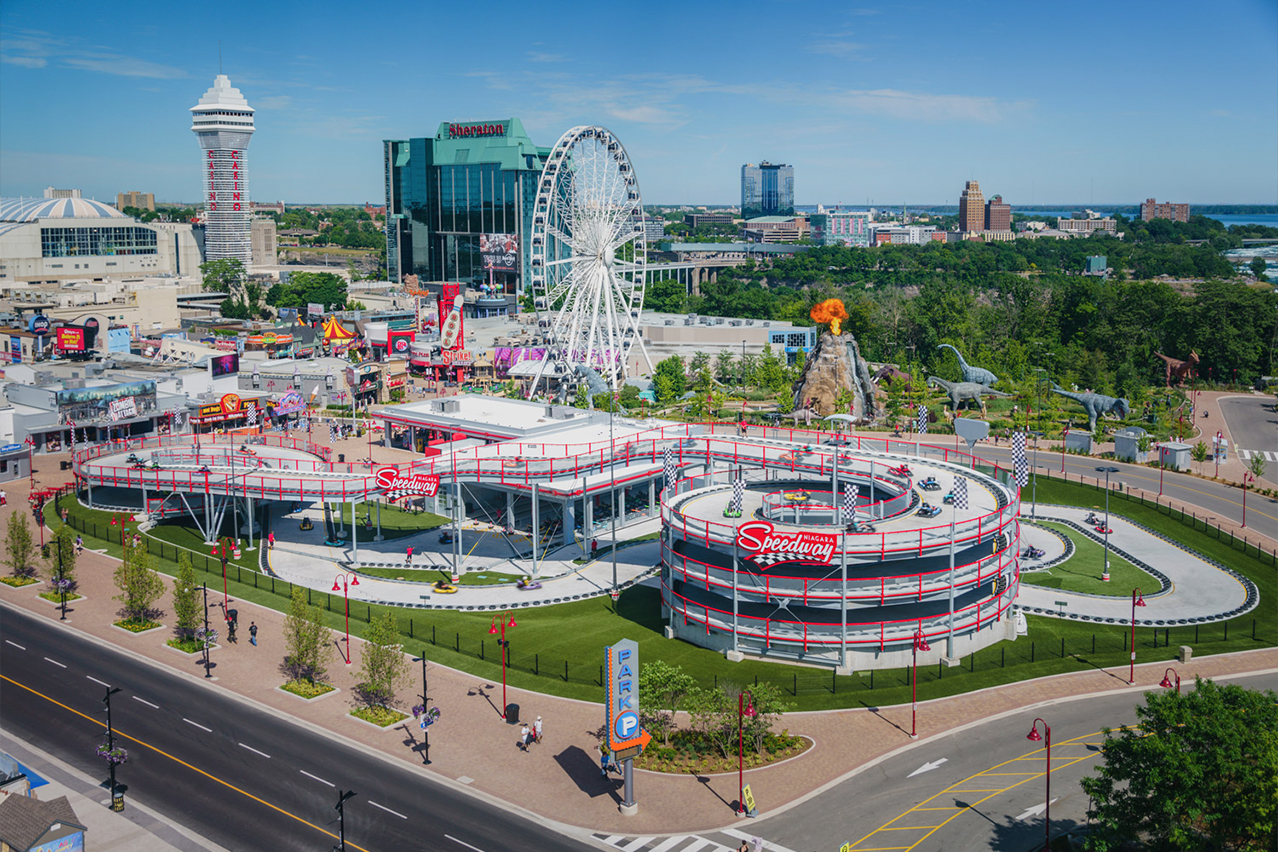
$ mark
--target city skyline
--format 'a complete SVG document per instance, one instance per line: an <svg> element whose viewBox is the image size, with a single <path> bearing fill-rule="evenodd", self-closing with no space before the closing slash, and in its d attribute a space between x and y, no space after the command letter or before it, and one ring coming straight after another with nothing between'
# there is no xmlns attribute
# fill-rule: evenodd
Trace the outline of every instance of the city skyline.
<svg viewBox="0 0 1278 852"><path fill-rule="evenodd" d="M382 140L428 135L442 121L522 119L535 143L547 146L576 124L601 124L618 135L634 160L645 203L732 205L739 200L739 165L764 160L790 164L802 175L796 205L953 205L966 179L1013 205L1137 205L1147 197L1197 204L1278 202L1275 63L1278 16L1271 4L1238 0L1205 19L1190 4L1134 4L1099 17L995 3L980 15L969 9L830 8L818 16L808 10L769 32L769 61L754 62L738 52L758 16L724 13L725 7L660 7L640 22L615 10L560 26L517 26L518 6L496 6L499 28L481 27L461 8L404 9L397 29L448 31L449 53L431 59L385 49L383 19L334 22L322 5L303 20L270 6L227 26L210 25L198 8L168 10L142 4L109 13L97 6L9 3L0 17L0 196L36 196L48 185L78 187L89 197L110 201L127 189L154 193L158 201L199 202L202 181L181 116L218 71L219 38L223 41L221 70L257 110L253 197L312 203L376 203L383 197ZM958 75L956 60L974 43L992 58L985 76Z"/></svg>

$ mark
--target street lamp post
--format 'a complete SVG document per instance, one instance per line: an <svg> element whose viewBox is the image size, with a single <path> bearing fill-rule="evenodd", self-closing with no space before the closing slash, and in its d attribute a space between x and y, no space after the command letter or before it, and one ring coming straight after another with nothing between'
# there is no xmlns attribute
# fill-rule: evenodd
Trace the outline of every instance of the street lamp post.
<svg viewBox="0 0 1278 852"><path fill-rule="evenodd" d="M1045 779L1046 790L1045 795L1045 837L1044 852L1050 852L1050 806L1051 800L1050 791L1051 753L1051 728L1042 718L1036 718L1027 737L1028 740L1037 742L1045 739L1046 764ZM1038 732L1038 725L1041 721L1044 731L1044 735L1040 736Z"/></svg>
<svg viewBox="0 0 1278 852"><path fill-rule="evenodd" d="M501 655L502 669L502 679L503 701L501 715L503 719L507 719L507 689L506 668L508 656L508 642L505 638L505 632L508 627L512 629L517 626L512 611L508 610L500 617L494 615L490 626L489 635L501 634L498 640Z"/></svg>
<svg viewBox="0 0 1278 852"><path fill-rule="evenodd" d="M1061 469L1062 475L1065 471L1065 460L1066 450L1069 428L1065 427L1063 433L1061 449Z"/></svg>
<svg viewBox="0 0 1278 852"><path fill-rule="evenodd" d="M1241 527L1246 529L1246 496L1249 482L1255 482L1255 477L1249 472L1244 472L1242 483L1243 490L1242 509L1242 520Z"/></svg>
<svg viewBox="0 0 1278 852"><path fill-rule="evenodd" d="M342 591L345 599L345 665L351 665L349 622L349 587L359 585L358 576L352 572L344 572L335 576L332 592Z"/></svg>
<svg viewBox="0 0 1278 852"><path fill-rule="evenodd" d="M430 699L428 695L427 672L427 660L424 654L420 657L413 657L412 662L421 662L422 668L422 709L424 716L429 710L429 705ZM423 727L424 745L424 754L425 762L429 764L429 723Z"/></svg>
<svg viewBox="0 0 1278 852"><path fill-rule="evenodd" d="M102 700L106 707L107 723L108 753L114 753L115 748L111 709L111 696L123 690L117 687L107 687L106 693ZM112 802L112 810L116 808L116 763L114 759L108 758L110 777L110 791Z"/></svg>
<svg viewBox="0 0 1278 852"><path fill-rule="evenodd" d="M1096 472L1103 472L1105 475L1105 487L1106 493L1105 512L1104 553L1103 580L1108 581L1110 561L1109 556L1109 542L1108 542L1110 527L1109 508L1109 478L1110 474L1119 472L1119 468L1111 466L1101 466L1096 468Z"/></svg>
<svg viewBox="0 0 1278 852"><path fill-rule="evenodd" d="M749 690L743 689L739 695L738 721L739 737L739 779L738 816L747 814L744 798L743 765L743 729L745 717L754 718L757 714L753 704L753 697ZM750 702L746 702L746 695L750 695Z"/></svg>
<svg viewBox="0 0 1278 852"><path fill-rule="evenodd" d="M1174 678L1174 684L1177 694L1181 695L1181 678L1174 668L1168 667L1165 671L1164 677L1160 683L1160 687L1166 689L1170 688L1173 684L1172 678Z"/></svg>
<svg viewBox="0 0 1278 852"><path fill-rule="evenodd" d="M57 585L60 595L60 603L61 613L60 620L66 620L67 584L64 569L62 543L62 538L55 534L54 541L54 545L57 550L58 562L58 574Z"/></svg>
<svg viewBox="0 0 1278 852"><path fill-rule="evenodd" d="M1033 454L1033 467L1034 469L1032 481L1032 510L1031 517L1036 517L1036 496L1037 474L1037 454L1038 440L1042 437L1044 433L1039 431L1029 433L1034 437Z"/></svg>
<svg viewBox="0 0 1278 852"><path fill-rule="evenodd" d="M211 677L210 645L207 641L207 637L209 633L208 604L208 596L207 581L202 586L204 610L204 634L205 640L202 641L204 656L204 661L206 672L206 678Z"/></svg>
<svg viewBox="0 0 1278 852"><path fill-rule="evenodd" d="M344 791L339 790L339 799L335 807L339 815L339 844L336 848L335 852L346 852L346 848L344 832L344 803L356 795L354 791Z"/></svg>
<svg viewBox="0 0 1278 852"><path fill-rule="evenodd" d="M1146 606L1140 588L1138 587L1131 592L1132 604L1130 623L1130 649L1129 684L1134 684L1134 666L1136 657L1135 640L1135 608Z"/></svg>
<svg viewBox="0 0 1278 852"><path fill-rule="evenodd" d="M913 671L912 684L912 721L910 739L917 739L916 719L917 715L917 673L918 669L917 658L918 652L932 650L920 628L915 631L912 640Z"/></svg>

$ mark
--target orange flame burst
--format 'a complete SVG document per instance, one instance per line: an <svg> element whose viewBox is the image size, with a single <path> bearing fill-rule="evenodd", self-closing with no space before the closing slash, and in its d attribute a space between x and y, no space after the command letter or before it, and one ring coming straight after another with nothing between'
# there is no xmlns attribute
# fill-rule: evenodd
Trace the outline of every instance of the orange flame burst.
<svg viewBox="0 0 1278 852"><path fill-rule="evenodd" d="M849 318L843 303L840 299L832 298L823 301L813 306L810 312L810 318L819 323L829 323L832 333L836 335L840 333L842 321Z"/></svg>

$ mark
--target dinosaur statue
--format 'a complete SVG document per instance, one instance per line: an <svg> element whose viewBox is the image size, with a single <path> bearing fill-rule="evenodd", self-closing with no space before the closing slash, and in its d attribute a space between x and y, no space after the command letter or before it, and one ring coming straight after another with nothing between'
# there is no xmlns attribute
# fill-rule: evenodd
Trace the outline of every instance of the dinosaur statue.
<svg viewBox="0 0 1278 852"><path fill-rule="evenodd" d="M928 378L927 382L929 386L938 386L944 389L949 396L952 409L957 411L963 402L976 402L981 411L985 414L985 405L982 398L984 396L1009 397L1009 394L993 390L982 384L975 382L968 382L952 383L935 376Z"/></svg>
<svg viewBox="0 0 1278 852"><path fill-rule="evenodd" d="M1192 378L1196 367L1199 362L1199 357L1195 351L1191 351L1189 358L1185 360L1180 360L1158 353L1153 353L1165 362L1166 374L1166 387L1171 387L1170 381L1173 375L1178 379L1178 384L1182 384L1187 377Z"/></svg>
<svg viewBox="0 0 1278 852"><path fill-rule="evenodd" d="M999 380L993 373L986 369L969 365L959 351L954 347L948 344L940 344L937 349L949 349L954 352L958 360L964 383L974 383L990 387Z"/></svg>
<svg viewBox="0 0 1278 852"><path fill-rule="evenodd" d="M1090 430L1095 434L1097 418L1102 414L1111 414L1120 419L1125 419L1130 414L1130 402L1124 398L1116 398L1094 393L1077 393L1066 391L1054 383L1051 390L1057 394L1076 401L1083 406L1089 418Z"/></svg>

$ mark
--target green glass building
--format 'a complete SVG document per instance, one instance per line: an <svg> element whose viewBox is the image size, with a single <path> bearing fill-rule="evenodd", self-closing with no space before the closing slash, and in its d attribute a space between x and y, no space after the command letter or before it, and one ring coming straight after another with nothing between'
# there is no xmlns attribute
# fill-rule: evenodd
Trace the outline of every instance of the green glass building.
<svg viewBox="0 0 1278 852"><path fill-rule="evenodd" d="M420 282L447 281L477 285L491 281L507 293L519 292L521 271L527 267L536 184L550 149L536 147L517 118L489 122L441 123L435 137L384 141L388 278L399 283L407 275L417 275Z"/></svg>

